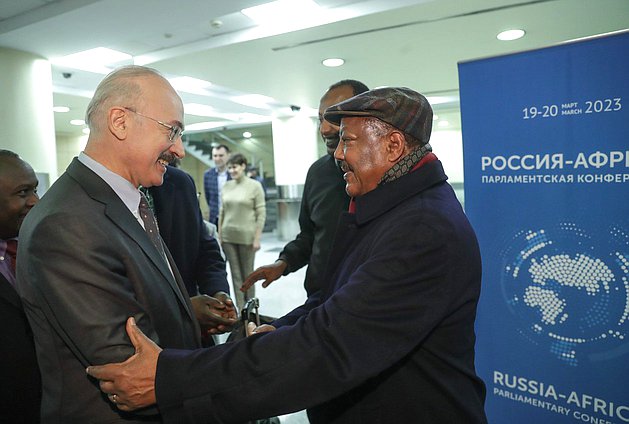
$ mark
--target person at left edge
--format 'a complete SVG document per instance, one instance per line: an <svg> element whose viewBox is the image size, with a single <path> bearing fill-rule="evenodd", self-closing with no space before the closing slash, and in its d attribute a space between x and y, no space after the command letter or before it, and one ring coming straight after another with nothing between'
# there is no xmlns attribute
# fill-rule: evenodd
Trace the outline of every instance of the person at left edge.
<svg viewBox="0 0 629 424"><path fill-rule="evenodd" d="M187 290L196 316L202 328L204 345L213 345L213 339L209 335L222 333L230 330L237 321L237 313L233 302L229 296L229 286L227 281L226 266L217 240L211 236L203 220L196 193L196 187L191 176L185 172L173 166L168 166L162 185L150 187L148 191L152 198L160 233L177 266Z"/></svg>
<svg viewBox="0 0 629 424"><path fill-rule="evenodd" d="M9 245L16 240L22 221L39 199L37 192L38 181L32 168L15 153L7 150L0 150L0 322L3 326L0 330L0 413L1 421L5 420L14 424L31 424L39 422L41 395L41 384L32 333L15 286L14 264L16 259L13 249L8 249Z"/></svg>
<svg viewBox="0 0 629 424"><path fill-rule="evenodd" d="M85 366L125 359L135 351L128 337L123 337L126 318L132 315L152 339L173 348L194 349L201 346L199 325L193 314L183 281L171 256L157 236L155 245L144 228L150 231L152 219L145 222L138 212L141 195L138 186L148 187L162 184L166 166L174 158L184 156L181 134L183 130L183 103L166 79L153 69L139 66L117 68L102 80L87 108L86 117L90 132L86 148L70 165L26 218L21 229L18 255L17 286L32 327L43 384L42 423L142 423L163 421L156 408L144 409L135 414L121 413L116 406L117 397L102 395L96 382L85 375Z"/></svg>

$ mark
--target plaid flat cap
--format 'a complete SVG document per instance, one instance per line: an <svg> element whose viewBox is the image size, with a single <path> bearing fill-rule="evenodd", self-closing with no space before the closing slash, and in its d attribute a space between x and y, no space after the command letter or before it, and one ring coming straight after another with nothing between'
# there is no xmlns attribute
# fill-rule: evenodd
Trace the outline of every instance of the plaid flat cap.
<svg viewBox="0 0 629 424"><path fill-rule="evenodd" d="M405 87L381 87L364 92L330 107L324 112L324 119L336 125L340 125L341 118L350 116L359 117L375 117L418 139L422 145L428 143L431 134L433 117L432 109L426 98L418 92Z"/></svg>

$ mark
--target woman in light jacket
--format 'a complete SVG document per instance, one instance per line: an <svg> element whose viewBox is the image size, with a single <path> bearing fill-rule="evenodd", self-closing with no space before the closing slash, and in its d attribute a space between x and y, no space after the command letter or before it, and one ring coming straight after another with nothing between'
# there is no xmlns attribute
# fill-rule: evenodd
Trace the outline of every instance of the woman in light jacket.
<svg viewBox="0 0 629 424"><path fill-rule="evenodd" d="M237 153L231 156L227 163L227 169L232 179L227 181L221 191L221 206L219 214L219 238L230 266L233 288L238 309L241 310L247 300L255 296L255 287L253 286L245 293L239 291L243 281L253 270L254 264L255 252L260 249L260 239L266 216L266 212L264 192L261 183L246 176L247 159L241 154Z"/></svg>

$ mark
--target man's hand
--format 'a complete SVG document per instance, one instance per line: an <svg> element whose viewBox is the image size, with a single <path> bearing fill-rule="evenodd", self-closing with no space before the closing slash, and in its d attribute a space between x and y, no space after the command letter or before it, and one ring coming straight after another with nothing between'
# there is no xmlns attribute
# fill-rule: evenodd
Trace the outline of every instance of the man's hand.
<svg viewBox="0 0 629 424"><path fill-rule="evenodd" d="M137 326L134 317L129 317L126 324L126 329L131 341L135 348L135 354L122 363L110 364L99 366L91 366L86 369L87 374L99 380L100 388L121 411L131 411L149 406L156 403L155 386L155 379L158 356L162 349L146 336Z"/></svg>
<svg viewBox="0 0 629 424"><path fill-rule="evenodd" d="M252 322L251 322L247 324L246 333L247 337L248 337L254 334L268 332L276 330L276 327L273 326L268 324L263 324L259 326L256 326L256 324Z"/></svg>
<svg viewBox="0 0 629 424"><path fill-rule="evenodd" d="M254 285L258 281L264 279L262 287L266 288L283 274L288 265L285 261L278 259L275 263L262 266L253 271L244 281L240 290L244 292Z"/></svg>
<svg viewBox="0 0 629 424"><path fill-rule="evenodd" d="M218 334L230 331L237 322L237 312L231 299L225 292L216 292L213 297L206 295L200 295L192 297L191 301L195 315L203 331L210 334Z"/></svg>

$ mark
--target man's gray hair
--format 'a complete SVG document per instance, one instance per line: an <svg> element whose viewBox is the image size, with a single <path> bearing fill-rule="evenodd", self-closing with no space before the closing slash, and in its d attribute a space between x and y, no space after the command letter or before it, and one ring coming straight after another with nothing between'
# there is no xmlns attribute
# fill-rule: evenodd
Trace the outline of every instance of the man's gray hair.
<svg viewBox="0 0 629 424"><path fill-rule="evenodd" d="M115 105L123 107L135 107L140 100L142 93L141 87L137 82L137 78L154 76L165 79L157 70L148 67L133 65L129 65L117 69L108 74L99 84L87 108L85 121L91 131L96 132L100 130L99 126L102 122L102 116L106 109Z"/></svg>

